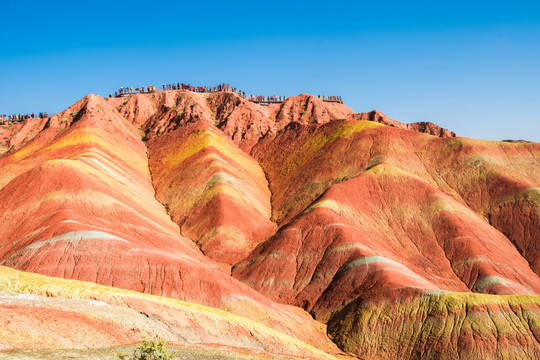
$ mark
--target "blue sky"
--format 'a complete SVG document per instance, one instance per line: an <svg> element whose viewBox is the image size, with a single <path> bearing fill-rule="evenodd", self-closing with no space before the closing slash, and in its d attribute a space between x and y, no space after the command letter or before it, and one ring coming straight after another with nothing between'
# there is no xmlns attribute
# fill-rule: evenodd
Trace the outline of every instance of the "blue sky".
<svg viewBox="0 0 540 360"><path fill-rule="evenodd" d="M0 113L60 111L90 92L105 96L121 86L159 85L169 82L186 82L199 85L209 85L226 82L241 88L247 93L269 95L296 95L301 93L341 95L347 105L358 112L376 109L401 122L432 121L463 136L492 140L513 138L540 141L540 3L533 1L387 1L380 5L375 2L349 1L206 1L202 2L138 1L110 2L96 1L2 2L0 26Z"/></svg>

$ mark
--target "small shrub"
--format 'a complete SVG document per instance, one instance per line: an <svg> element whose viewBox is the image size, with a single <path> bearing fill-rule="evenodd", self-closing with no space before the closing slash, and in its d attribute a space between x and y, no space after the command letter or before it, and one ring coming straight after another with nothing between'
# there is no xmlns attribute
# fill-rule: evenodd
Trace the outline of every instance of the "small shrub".
<svg viewBox="0 0 540 360"><path fill-rule="evenodd" d="M72 117L76 117L77 116L79 112L77 111L78 112L74 112L70 114Z"/></svg>
<svg viewBox="0 0 540 360"><path fill-rule="evenodd" d="M301 114L301 115L305 115L306 113L306 111L302 111Z"/></svg>
<svg viewBox="0 0 540 360"><path fill-rule="evenodd" d="M140 344L134 350L131 354L121 353L116 355L117 360L172 360L176 355L174 351L169 350L166 344L166 341L162 339L158 340L143 338Z"/></svg>
<svg viewBox="0 0 540 360"><path fill-rule="evenodd" d="M61 123L67 123L68 119L64 118L62 120L61 118Z"/></svg>
<svg viewBox="0 0 540 360"><path fill-rule="evenodd" d="M179 111L177 114L178 117L181 117L183 115L184 111Z"/></svg>

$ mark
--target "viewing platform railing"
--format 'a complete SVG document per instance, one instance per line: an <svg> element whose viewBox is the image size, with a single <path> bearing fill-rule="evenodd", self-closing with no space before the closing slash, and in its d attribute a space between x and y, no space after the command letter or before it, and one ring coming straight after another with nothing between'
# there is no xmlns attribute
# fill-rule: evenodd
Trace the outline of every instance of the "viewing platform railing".
<svg viewBox="0 0 540 360"><path fill-rule="evenodd" d="M243 92L242 95L239 91L238 95L247 100L251 102L263 105L280 104L286 101L286 96L274 96L250 95L246 96ZM135 91L126 90L118 92L115 92L114 97L128 97L135 94L149 94L162 91L169 91L167 90L159 90L141 91L138 89ZM227 90L217 90L206 88L199 88L193 87L190 89L182 88L173 90L193 91L200 93L209 93L223 91L229 91ZM341 96L318 96L318 99L325 102L329 102L343 104Z"/></svg>
<svg viewBox="0 0 540 360"><path fill-rule="evenodd" d="M247 100L261 105L280 104L286 101L284 100L273 100L255 99L247 99ZM328 99L318 98L321 100L325 102L327 102L338 103L343 104L343 101L339 99Z"/></svg>

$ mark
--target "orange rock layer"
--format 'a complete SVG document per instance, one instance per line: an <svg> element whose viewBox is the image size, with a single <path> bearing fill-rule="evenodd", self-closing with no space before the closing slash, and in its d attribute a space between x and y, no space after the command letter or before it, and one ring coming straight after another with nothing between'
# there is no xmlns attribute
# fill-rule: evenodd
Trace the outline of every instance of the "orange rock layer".
<svg viewBox="0 0 540 360"><path fill-rule="evenodd" d="M6 132L5 154L0 160L0 265L50 276L79 280L177 299L221 309L250 319L334 355L341 349L362 358L446 358L523 358L538 356L540 266L538 258L540 235L540 144L520 142L491 142L462 138L432 123L402 124L378 112L356 114L344 105L328 103L307 94L289 98L280 105L260 106L227 92L200 94L184 91L168 91L105 99L91 94L65 111L43 121L31 119ZM14 335L5 341L11 347L73 346L75 340L40 345L29 321L28 336ZM55 312L82 325L87 321L84 312L54 304ZM18 301L6 308L14 324L32 304ZM98 343L105 347L134 341L135 337L119 328L117 340ZM228 325L213 330L202 325L201 333L222 334L226 346ZM283 343L266 351L282 354Z"/></svg>

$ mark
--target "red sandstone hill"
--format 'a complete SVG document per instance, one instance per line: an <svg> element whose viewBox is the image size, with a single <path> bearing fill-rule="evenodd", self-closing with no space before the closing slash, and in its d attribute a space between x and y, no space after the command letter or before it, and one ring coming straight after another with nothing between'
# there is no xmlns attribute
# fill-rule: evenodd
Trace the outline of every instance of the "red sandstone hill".
<svg viewBox="0 0 540 360"><path fill-rule="evenodd" d="M261 106L228 92L198 94L187 91L165 91L106 99L91 94L59 114L44 120L31 119L6 130L5 154L0 160L0 266L0 312L13 314L0 330L0 348L55 348L116 346L135 342L143 332L183 344L204 342L207 354L222 346L231 346L254 357L329 358L346 355L361 358L532 358L540 356L540 243L540 144L521 142L490 142L463 138L432 123L402 124L377 111L356 114L343 104L326 102L306 94L289 98L281 104ZM38 308L37 320L56 335L47 342L39 341L38 323L23 314ZM69 329L69 323L99 332L85 340ZM108 313L89 301L105 302ZM194 307L203 319L198 323L193 312ZM60 320L55 323L46 320L53 314Z"/></svg>

